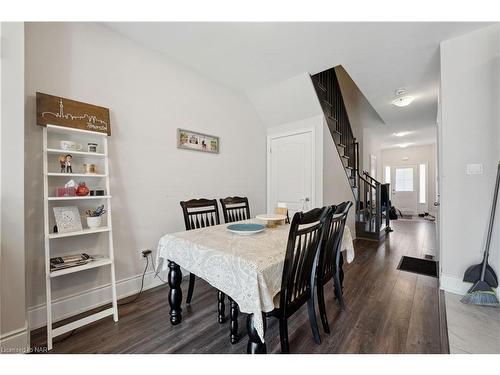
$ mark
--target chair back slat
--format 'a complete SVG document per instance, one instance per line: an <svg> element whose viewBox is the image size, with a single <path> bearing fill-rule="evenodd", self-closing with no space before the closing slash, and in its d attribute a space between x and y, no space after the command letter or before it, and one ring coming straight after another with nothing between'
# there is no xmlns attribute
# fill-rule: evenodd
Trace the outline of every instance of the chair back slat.
<svg viewBox="0 0 500 375"><path fill-rule="evenodd" d="M186 201L181 201L180 204L182 208L186 230L190 230L194 229L203 228L220 224L219 212L216 199L210 200L202 198L203 199L193 199Z"/></svg>
<svg viewBox="0 0 500 375"><path fill-rule="evenodd" d="M341 251L342 240L343 234L349 211L353 202L347 201L336 206L332 206L330 212L330 216L326 222L323 240L323 244L321 248L318 265L318 282L328 281L335 274L335 262L337 253Z"/></svg>
<svg viewBox="0 0 500 375"><path fill-rule="evenodd" d="M250 219L250 212L248 198L244 197L238 197L237 196L233 197L221 198L220 201L222 207L224 219L226 223L228 223Z"/></svg>
<svg viewBox="0 0 500 375"><path fill-rule="evenodd" d="M308 297L311 290L311 277L318 249L321 243L324 224L330 211L330 208L325 207L322 209L317 208L305 213L297 212L294 216L291 223L283 271L280 300L280 306L285 310L290 307L295 303L300 304L304 298Z"/></svg>

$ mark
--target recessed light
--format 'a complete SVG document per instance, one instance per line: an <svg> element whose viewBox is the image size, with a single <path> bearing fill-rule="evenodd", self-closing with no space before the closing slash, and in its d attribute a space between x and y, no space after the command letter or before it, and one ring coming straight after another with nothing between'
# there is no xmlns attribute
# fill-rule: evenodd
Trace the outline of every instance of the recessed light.
<svg viewBox="0 0 500 375"><path fill-rule="evenodd" d="M400 89L396 90L395 97L392 102L393 105L400 107L402 107L410 105L415 98L414 96L408 95L407 96L406 89L404 88L398 88Z"/></svg>
<svg viewBox="0 0 500 375"><path fill-rule="evenodd" d="M394 136L398 137L402 137L407 135L411 133L412 132L406 131L401 132L393 133Z"/></svg>

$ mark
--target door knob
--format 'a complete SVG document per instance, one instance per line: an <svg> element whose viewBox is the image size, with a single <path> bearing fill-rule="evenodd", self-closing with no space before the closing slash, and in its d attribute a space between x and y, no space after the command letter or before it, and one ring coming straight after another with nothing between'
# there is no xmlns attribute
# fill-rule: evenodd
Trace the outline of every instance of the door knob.
<svg viewBox="0 0 500 375"><path fill-rule="evenodd" d="M310 198L306 197L305 200L305 202L309 202L310 200Z"/></svg>
<svg viewBox="0 0 500 375"><path fill-rule="evenodd" d="M434 206L437 206L435 207L440 206L440 203L438 202L434 202Z"/></svg>

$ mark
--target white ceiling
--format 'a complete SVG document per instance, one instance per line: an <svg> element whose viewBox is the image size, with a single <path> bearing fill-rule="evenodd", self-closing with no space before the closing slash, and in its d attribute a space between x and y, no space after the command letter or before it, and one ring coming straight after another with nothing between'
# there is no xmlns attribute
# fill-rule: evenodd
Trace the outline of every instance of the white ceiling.
<svg viewBox="0 0 500 375"><path fill-rule="evenodd" d="M484 23L338 23L166 23L105 23L106 26L142 44L167 55L175 60L228 87L248 93L287 79L305 72L313 74L337 65L342 65L387 125L377 130L383 139L383 147L390 147L400 143L422 144L434 141L439 80L439 42L488 25ZM391 105L395 90L400 87L406 87L409 93L417 97L412 106L400 108ZM390 135L403 129L414 132L401 139Z"/></svg>

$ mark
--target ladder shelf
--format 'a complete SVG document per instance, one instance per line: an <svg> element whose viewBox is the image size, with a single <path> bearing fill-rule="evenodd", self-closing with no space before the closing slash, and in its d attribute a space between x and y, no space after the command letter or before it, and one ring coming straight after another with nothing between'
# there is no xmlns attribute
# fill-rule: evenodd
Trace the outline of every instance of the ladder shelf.
<svg viewBox="0 0 500 375"><path fill-rule="evenodd" d="M53 338L111 315L114 321L118 322L118 315L115 274L112 223L112 213L109 176L108 143L108 135L97 132L51 125L47 125L43 130L43 166L44 188L44 229L46 293L47 327L47 346L49 351L53 347ZM111 296L112 307L56 328L53 327L52 306L53 302L52 297L51 283L52 279L65 275L65 282L71 282L71 275L87 270L102 267L109 269L111 285ZM54 270L50 266L50 258L57 255L51 255L51 246L52 240L58 241L58 248L64 247L68 238L89 235L107 235L107 251L85 264L77 266ZM79 204L93 202L101 202L106 205L107 219L100 228L86 228L83 222L84 229L76 231L63 233L51 232L52 203L57 204L63 204L67 202L71 205L78 207L81 214L83 209ZM91 178L101 184L106 195L98 196L83 196L57 197L49 193L49 181L51 181L50 189L56 181L60 181L62 177L68 178L79 177ZM83 158L95 158L101 160L104 170L98 174L72 173L61 173L54 171L49 171L49 155L53 159L55 155L69 153L81 162ZM48 146L54 146L57 140L68 140L66 139L97 143L102 149L98 152L70 151ZM73 250L68 245L68 251Z"/></svg>

